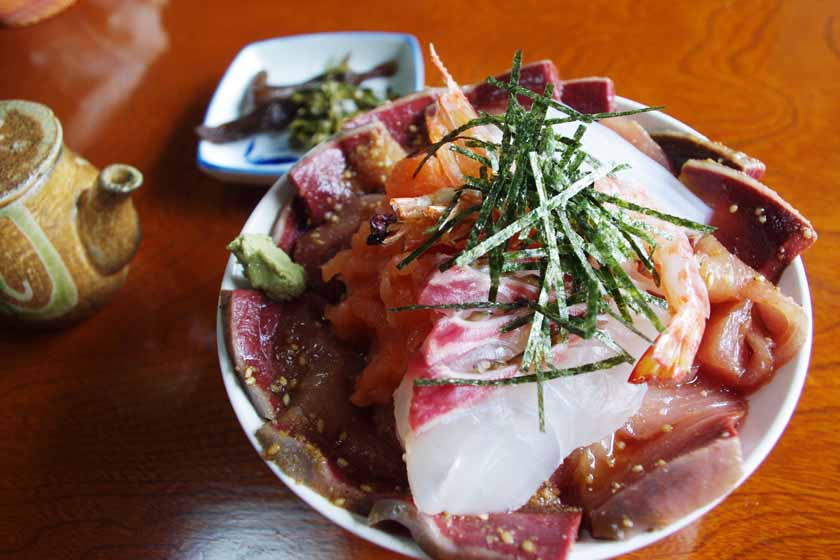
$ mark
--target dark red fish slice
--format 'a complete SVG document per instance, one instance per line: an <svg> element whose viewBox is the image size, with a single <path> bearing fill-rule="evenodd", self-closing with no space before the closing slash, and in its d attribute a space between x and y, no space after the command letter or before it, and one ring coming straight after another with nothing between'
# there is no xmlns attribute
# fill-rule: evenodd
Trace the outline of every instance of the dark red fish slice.
<svg viewBox="0 0 840 560"><path fill-rule="evenodd" d="M714 236L731 252L754 269L775 282L790 262L815 242L817 235L809 221L792 206L770 188L746 174L712 160L689 160L683 165L679 180L714 210L710 224L718 228Z"/></svg>
<svg viewBox="0 0 840 560"><path fill-rule="evenodd" d="M372 525L388 521L395 521L408 528L414 539L425 552L434 558L442 560L467 560L530 559L561 560L566 557L571 546L575 542L582 513L573 509L549 511L504 513L475 516L426 515L421 513L408 501L396 500L386 500L375 503L368 521Z"/></svg>
<svg viewBox="0 0 840 560"><path fill-rule="evenodd" d="M548 60L543 60L523 66L520 71L520 78L519 85L541 95L548 84L554 84L553 98L560 101L563 83L560 79L556 68L553 62ZM508 92L484 81L476 85L465 87L465 94L469 100L478 111L486 111L492 113L504 111L508 103ZM517 99L524 107L529 108L531 104L531 98L520 94ZM510 79L510 72L496 76L496 80L507 83Z"/></svg>
<svg viewBox="0 0 840 560"><path fill-rule="evenodd" d="M259 292L248 290L234 290L222 293L223 317L228 350L245 389L260 414L269 420L258 433L267 456L278 463L287 474L304 481L325 496L346 501L345 506L366 513L375 498L403 496L407 485L401 456L402 451L396 439L391 410L354 407L347 398L353 388L353 377L361 370L363 363L360 355L335 339L328 326L321 318L321 302L317 297L307 296L290 303L276 303Z"/></svg>
<svg viewBox="0 0 840 560"><path fill-rule="evenodd" d="M710 159L742 172L756 179L761 179L765 171L766 167L764 163L743 153L732 149L720 143L698 137L692 134L677 132L659 132L652 135L653 140L662 148L676 173L680 172L684 163L691 159L703 160Z"/></svg>
<svg viewBox="0 0 840 560"><path fill-rule="evenodd" d="M580 112L590 114L615 111L615 94L613 82L610 78L602 77L589 77L563 81L562 96L561 101Z"/></svg>

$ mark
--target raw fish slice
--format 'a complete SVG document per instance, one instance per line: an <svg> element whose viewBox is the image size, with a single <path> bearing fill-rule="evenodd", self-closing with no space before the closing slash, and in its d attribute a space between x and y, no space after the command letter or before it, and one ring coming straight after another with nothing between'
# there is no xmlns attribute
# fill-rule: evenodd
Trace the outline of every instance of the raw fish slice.
<svg viewBox="0 0 840 560"><path fill-rule="evenodd" d="M790 262L815 242L818 237L810 222L797 210L769 187L744 173L711 160L689 160L683 165L680 180L715 211L708 222L718 228L714 236L733 254L772 281L776 281Z"/></svg>
<svg viewBox="0 0 840 560"><path fill-rule="evenodd" d="M742 459L739 437L720 438L706 446L681 456L671 462L667 466L659 468L641 478L591 513L591 529L596 538L625 539L637 534L664 527L701 507L721 498L735 486L742 474Z"/></svg>
<svg viewBox="0 0 840 560"><path fill-rule="evenodd" d="M615 162L629 164L630 168L619 172L617 176L620 181L639 191L644 192L649 200L655 201L656 207L665 212L698 222L708 223L712 215L712 210L697 196L690 191L664 167L640 151L635 146L607 127L598 123L589 124L582 140L582 149L605 165ZM572 136L577 128L577 123L570 123L555 126L555 130L567 136ZM549 118L563 116L559 111L551 109L548 114Z"/></svg>
<svg viewBox="0 0 840 560"><path fill-rule="evenodd" d="M394 396L398 433L404 445L409 479L415 501L422 512L470 514L511 510L522 506L573 449L598 440L617 430L638 408L647 387L626 383L633 366L625 363L612 369L548 382L544 385L546 432L540 432L535 385L498 388L467 386L414 387L415 378L509 377L518 373L518 368L513 365L482 372L481 363L495 358L506 359L523 351L524 332L499 335L498 327L513 316L493 316L469 322L460 312L441 314ZM461 301L477 301L486 297L487 285L476 272L466 268L432 276L427 294L430 299L445 295L439 288L446 280L457 287L454 294ZM613 351L596 341L570 337L568 343L558 344L552 349L552 361L559 367L572 367L614 355ZM641 355L648 344L611 319L601 322L601 327L612 333L615 340L634 355ZM514 293L504 280L499 293L511 298ZM487 493L488 485L497 489Z"/></svg>
<svg viewBox="0 0 840 560"><path fill-rule="evenodd" d="M739 151L734 150L723 144L706 139L699 138L693 134L670 131L663 131L651 135L653 140L661 147L678 175L684 164L690 159L703 160L710 159L734 169L741 171L757 180L761 179L766 169L765 164L759 160Z"/></svg>
<svg viewBox="0 0 840 560"><path fill-rule="evenodd" d="M740 476L740 446L737 436L737 427L747 411L746 403L734 395L697 382L679 387L650 387L639 410L622 429L603 441L576 451L564 463L561 486L566 500L582 505L596 537L622 538L666 524L721 496ZM624 516L630 521L622 524Z"/></svg>
<svg viewBox="0 0 840 560"><path fill-rule="evenodd" d="M615 111L615 94L612 79L605 77L588 77L563 81L561 101L580 112L589 114Z"/></svg>
<svg viewBox="0 0 840 560"><path fill-rule="evenodd" d="M526 511L479 516L427 515L420 512L408 502L399 500L384 500L375 504L369 517L369 524L373 525L387 521L395 521L407 527L420 547L434 558L460 560L499 560L504 558L558 560L565 558L577 535L581 514L575 510Z"/></svg>

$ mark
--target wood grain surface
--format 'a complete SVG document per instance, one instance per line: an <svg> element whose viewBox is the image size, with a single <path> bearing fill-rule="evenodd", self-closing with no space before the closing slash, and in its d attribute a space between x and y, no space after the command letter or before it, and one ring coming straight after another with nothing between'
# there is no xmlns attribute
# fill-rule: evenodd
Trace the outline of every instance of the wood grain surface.
<svg viewBox="0 0 840 560"><path fill-rule="evenodd" d="M26 98L50 104L64 123L67 143L100 167L115 161L131 163L143 170L147 182L136 198L145 236L126 285L117 300L89 321L59 333L0 333L0 558L189 559L264 558L386 559L395 556L342 531L298 500L273 476L243 436L223 390L216 357L215 306L226 255L224 245L237 234L264 189L225 184L202 175L196 168L194 126L200 122L216 83L237 51L252 40L297 33L347 29L397 30L414 33L424 45L432 40L459 81L467 83L508 67L514 48L523 48L527 60L553 58L563 76L608 75L614 79L619 94L651 104L665 104L669 113L713 137L765 160L768 182L812 220L821 238L805 258L814 300L815 338L811 369L802 399L783 438L754 476L711 514L672 537L630 556L639 559L840 558L840 363L836 338L840 333L840 133L840 4L835 0L693 2L614 0L534 2L398 2L159 1L83 0L63 14L29 29L0 30L0 98Z"/></svg>

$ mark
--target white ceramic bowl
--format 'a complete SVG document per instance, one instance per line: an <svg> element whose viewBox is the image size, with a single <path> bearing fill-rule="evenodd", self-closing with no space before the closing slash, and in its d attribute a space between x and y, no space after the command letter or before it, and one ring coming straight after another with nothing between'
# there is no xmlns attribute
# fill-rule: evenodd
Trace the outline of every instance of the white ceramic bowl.
<svg viewBox="0 0 840 560"><path fill-rule="evenodd" d="M253 78L261 69L267 71L269 84L285 84L298 83L309 78L320 70L350 54L350 66L357 71L363 71L390 60L398 60L398 71L393 77L370 80L364 84L382 96L390 86L400 97L420 90L424 82L423 60L417 40L413 35L398 33L353 31L296 35L255 42L244 47L233 60L219 83L208 108L203 125L216 126L241 116L244 93ZM286 133L264 133L234 142L216 144L203 140L198 142L197 163L200 169L210 175L225 181L265 185L271 185L294 164L302 154L288 146Z"/></svg>
<svg viewBox="0 0 840 560"><path fill-rule="evenodd" d="M789 420L798 401L807 373L812 342L812 321L809 320L806 341L797 356L777 372L773 381L749 397L750 409L740 434L743 454L743 476L726 494L663 529L638 535L626 541L607 541L591 539L585 536L574 545L569 556L570 560L597 560L625 554L661 539L692 523L717 505L733 490L747 479L767 456L780 437ZM303 485L296 483L273 463L268 462L269 467L299 497L336 524L361 537L388 549L416 558L428 558L411 539L368 527L365 518L341 509ZM250 402L234 371L225 346L220 313L217 319L218 351L223 380L234 410L247 436L257 451L262 451L254 433L264 423ZM242 229L246 233L269 233L280 208L286 203L290 194L286 181L282 178L266 193ZM811 299L802 259L796 258L784 273L779 284L782 290L803 306L808 317L812 317ZM674 130L701 135L686 125L660 112L638 115L643 125L651 131ZM247 283L235 267L232 256L225 270L222 288L247 287ZM625 110L642 107L638 103L617 97L618 110Z"/></svg>

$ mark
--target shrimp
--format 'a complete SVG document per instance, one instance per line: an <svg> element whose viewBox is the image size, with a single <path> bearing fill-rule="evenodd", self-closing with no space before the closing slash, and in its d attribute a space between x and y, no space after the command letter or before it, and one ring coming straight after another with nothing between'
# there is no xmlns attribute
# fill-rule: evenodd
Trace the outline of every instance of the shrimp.
<svg viewBox="0 0 840 560"><path fill-rule="evenodd" d="M656 244L652 257L653 264L661 280L660 288L668 304L671 317L665 329L637 362L630 377L632 383L641 383L652 381L677 383L685 380L690 374L693 362L700 345L710 311L710 302L707 288L700 271L700 267L690 240L683 229L653 218L639 217L650 223L657 233L653 236ZM599 190L610 191L649 207L654 207L646 193L630 183L606 179L598 182Z"/></svg>
<svg viewBox="0 0 840 560"><path fill-rule="evenodd" d="M630 377L630 382L643 383L651 380L678 382L683 381L689 376L694 359L699 347L710 311L709 299L691 243L684 232L675 228L668 228L669 240L658 239L652 259L661 280L661 286L672 313L671 318L664 332L660 333L654 342L639 360Z"/></svg>
<svg viewBox="0 0 840 560"><path fill-rule="evenodd" d="M447 70L433 46L430 45L431 59L445 79L447 91L439 96L432 110L426 113L426 122L430 141L434 143L439 141L452 131L477 118L478 114L458 84ZM452 151L445 146L438 151L436 155L454 186L463 184L465 175L478 177L480 165L477 161ZM487 126L482 125L473 128L463 134L483 141L492 141L495 137ZM457 140L454 144L465 147L465 140ZM484 155L484 150L477 149L477 153Z"/></svg>

